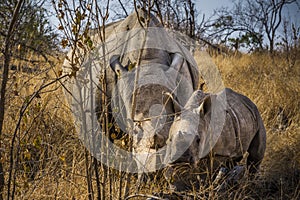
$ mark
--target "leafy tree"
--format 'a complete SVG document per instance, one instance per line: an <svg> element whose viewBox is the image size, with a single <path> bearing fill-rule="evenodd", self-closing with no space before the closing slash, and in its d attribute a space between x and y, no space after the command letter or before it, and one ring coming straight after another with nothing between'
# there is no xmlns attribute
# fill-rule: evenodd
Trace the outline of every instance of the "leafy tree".
<svg viewBox="0 0 300 200"><path fill-rule="evenodd" d="M49 23L49 19L47 11L44 7L45 0L40 1L36 0L24 0L20 9L19 14L19 19L17 20L13 30L13 35L11 36L12 42L13 40L11 50L14 52L18 51L20 53L14 53L11 55L15 58L20 59L25 59L25 55L29 52L34 52L40 55L45 55L46 51L48 53L56 47L55 43L57 43L55 39L57 36L52 29ZM3 42L6 36L7 32L17 1L15 0L10 0L8 1L1 1L0 4L0 41Z"/></svg>
<svg viewBox="0 0 300 200"><path fill-rule="evenodd" d="M233 0L234 4L233 9L229 10L225 8L221 9L216 12L217 17L210 25L211 29L210 30L211 33L210 36L218 37L227 42L229 38L232 43L234 41L236 47L238 48L240 44L244 44L244 45L253 49L257 48L262 49L267 48L272 54L275 48L275 42L277 34L279 28L282 23L283 15L283 8L290 4L296 3L296 0ZM266 38L266 47L264 44L264 35ZM236 38L231 38L234 36Z"/></svg>

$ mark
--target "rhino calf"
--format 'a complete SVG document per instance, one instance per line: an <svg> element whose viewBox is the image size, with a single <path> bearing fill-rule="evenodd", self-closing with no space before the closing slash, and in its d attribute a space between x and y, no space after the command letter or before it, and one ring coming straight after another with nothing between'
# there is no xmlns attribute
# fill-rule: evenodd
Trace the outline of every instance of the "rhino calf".
<svg viewBox="0 0 300 200"><path fill-rule="evenodd" d="M186 104L181 110L180 114L176 117L171 127L169 134L169 138L167 142L167 154L165 162L170 163L199 163L203 158L207 158L207 155L211 155L230 161L238 162L242 159L244 154L248 151L247 165L251 174L257 171L264 156L266 145L266 133L261 116L255 104L250 99L245 96L235 92L230 89L226 88L218 94L206 94L199 90L194 92Z"/></svg>

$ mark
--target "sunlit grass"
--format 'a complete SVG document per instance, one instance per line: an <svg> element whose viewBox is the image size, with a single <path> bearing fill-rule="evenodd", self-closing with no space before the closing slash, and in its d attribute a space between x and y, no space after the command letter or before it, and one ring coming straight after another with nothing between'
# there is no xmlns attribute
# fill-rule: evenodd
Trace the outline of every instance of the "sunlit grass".
<svg viewBox="0 0 300 200"><path fill-rule="evenodd" d="M219 69L225 85L247 96L258 106L267 130L267 148L260 172L256 178L252 180L245 178L241 180L240 185L221 194L216 192L206 183L201 183L198 188L194 188L185 194L197 198L220 199L295 199L299 199L300 157L300 133L299 119L300 98L299 94L300 86L300 60L293 66L289 66L285 59L278 56L273 60L267 54L252 54L254 55L224 56L220 55L212 58ZM67 105L59 83L44 90L31 104L22 119L22 123L17 133L17 139L14 158L19 159L15 167L16 177L16 194L19 199L88 199L86 175L85 150L75 132L72 117ZM56 67L31 74L11 71L8 92L4 130L2 141L5 149L5 157L2 161L5 167L6 178L8 175L11 139L15 129L21 106L32 93L43 84L49 80L55 79L59 73L61 62L57 61ZM162 174L157 174L155 180L144 183L137 189L135 175L131 179L130 190L132 194L136 192L140 194L151 194L163 192L167 193L171 192ZM120 174L116 171L110 171L115 176L110 180L113 190L112 199L118 198ZM122 173L122 187L126 182L125 177ZM96 192L95 179L93 179L94 194ZM93 174L91 163L88 170ZM100 177L104 172L99 169ZM279 115L281 110L285 118ZM108 183L106 178L102 184Z"/></svg>

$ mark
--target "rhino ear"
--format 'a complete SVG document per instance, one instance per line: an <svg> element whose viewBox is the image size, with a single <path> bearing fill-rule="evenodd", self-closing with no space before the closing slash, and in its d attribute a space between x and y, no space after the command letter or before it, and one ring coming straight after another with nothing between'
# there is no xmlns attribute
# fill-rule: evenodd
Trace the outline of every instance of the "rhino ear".
<svg viewBox="0 0 300 200"><path fill-rule="evenodd" d="M117 76L120 77L120 76L128 71L127 66L124 67L120 62L120 55L113 55L110 59L110 66Z"/></svg>
<svg viewBox="0 0 300 200"><path fill-rule="evenodd" d="M202 101L198 108L197 107L197 112L200 116L202 118L204 117L206 113L208 113L211 109L211 98L209 95L205 97Z"/></svg>

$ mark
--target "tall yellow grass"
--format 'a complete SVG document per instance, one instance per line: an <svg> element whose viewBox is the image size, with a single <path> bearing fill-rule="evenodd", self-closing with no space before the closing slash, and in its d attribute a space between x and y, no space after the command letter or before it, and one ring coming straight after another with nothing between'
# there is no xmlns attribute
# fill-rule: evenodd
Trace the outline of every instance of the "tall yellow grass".
<svg viewBox="0 0 300 200"><path fill-rule="evenodd" d="M264 121L267 131L267 145L266 154L262 164L261 177L261 182L258 182L261 188L261 197L270 195L273 199L296 199L300 198L300 131L300 115L299 111L300 105L300 59L292 66L283 58L279 55L273 58L265 54L254 54L250 55L244 55L237 57L228 57L218 56L213 59L219 68L225 85L247 96L254 101L258 107ZM281 113L286 119L282 120ZM271 195L272 191L275 194Z"/></svg>
<svg viewBox="0 0 300 200"><path fill-rule="evenodd" d="M226 197L237 199L300 199L300 181L300 115L299 111L300 105L300 62L299 58L294 66L290 66L284 59L279 56L272 59L269 55L263 54L246 54L248 55L230 56L225 57L221 55L212 58L219 69L225 85L247 96L256 103L262 115L267 131L267 148L261 171L257 179L243 183L240 187L230 191ZM21 127L18 132L17 148L15 150L15 157L19 159L18 164L15 168L16 176L16 199L87 199L88 195L85 174L85 151L78 138L72 123L72 118L64 99L59 83L57 83L40 94L40 98L35 99L22 119ZM43 83L56 77L54 72L59 70L61 62L57 61L57 67L38 74L26 74L18 72L11 72L10 83L8 91L8 100L5 119L4 135L1 139L5 149L5 157L2 161L5 167L6 177L8 176L11 137L14 130L21 104L26 101L27 96L32 93ZM139 193L166 190L161 182L151 182L142 189ZM216 199L225 198L213 194L209 199ZM190 192L194 194L201 193L198 188ZM280 111L284 114L285 120L279 115ZM113 200L118 194L113 194ZM132 192L136 187L132 185ZM117 187L117 182L112 183Z"/></svg>

